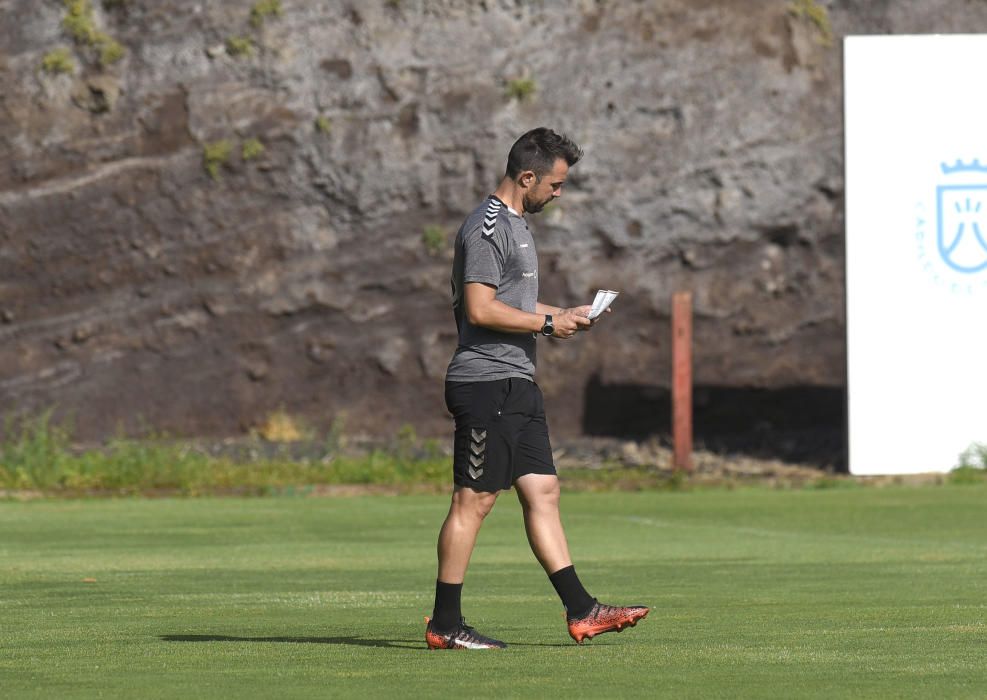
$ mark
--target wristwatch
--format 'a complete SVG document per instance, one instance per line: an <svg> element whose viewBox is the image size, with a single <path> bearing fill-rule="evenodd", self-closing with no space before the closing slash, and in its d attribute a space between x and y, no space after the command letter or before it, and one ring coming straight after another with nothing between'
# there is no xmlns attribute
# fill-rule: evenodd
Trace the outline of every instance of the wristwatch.
<svg viewBox="0 0 987 700"><path fill-rule="evenodd" d="M541 333L546 336L553 336L555 328L554 327L552 315L545 314L545 322L541 329Z"/></svg>

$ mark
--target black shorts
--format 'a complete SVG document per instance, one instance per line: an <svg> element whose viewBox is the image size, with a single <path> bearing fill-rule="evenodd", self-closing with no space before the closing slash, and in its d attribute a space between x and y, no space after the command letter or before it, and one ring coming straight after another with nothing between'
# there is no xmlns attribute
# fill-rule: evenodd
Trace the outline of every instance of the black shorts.
<svg viewBox="0 0 987 700"><path fill-rule="evenodd" d="M469 382L447 382L445 386L446 406L455 419L454 455L453 469L455 484L484 492L494 492L510 488L516 479L527 474L556 474L544 411L543 397L539 387L532 381L520 378L511 378L502 380Z"/></svg>

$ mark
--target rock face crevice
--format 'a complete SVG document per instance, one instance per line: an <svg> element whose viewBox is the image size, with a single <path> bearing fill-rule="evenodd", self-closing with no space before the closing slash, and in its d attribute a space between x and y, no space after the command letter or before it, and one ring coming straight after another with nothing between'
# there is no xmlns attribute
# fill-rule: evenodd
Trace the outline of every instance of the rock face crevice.
<svg viewBox="0 0 987 700"><path fill-rule="evenodd" d="M827 45L821 29L782 1L532 2L443 0L292 3L254 27L244 3L143 0L93 4L93 21L125 47L123 59L101 68L64 33L62 2L0 1L0 406L4 412L31 413L56 405L86 438L149 427L180 434L227 434L249 429L279 405L321 427L345 412L349 429L388 434L408 422L427 435L447 431L441 380L456 341L449 301L450 246L434 246L436 234L450 241L463 216L495 187L514 137L542 123L569 133L586 151L561 200L531 221L539 246L543 300L564 305L588 303L597 287L621 290L614 314L577 341L541 344L539 376L558 435L595 431L586 421L588 385L667 387L669 299L676 290L694 291L697 380L701 385L769 390L843 386L844 376L842 112L839 36L851 33L956 31L987 21L987 6L955 0L921 3L823 2L836 42ZM73 50L74 67L61 75L41 71L43 56L60 45Z"/></svg>

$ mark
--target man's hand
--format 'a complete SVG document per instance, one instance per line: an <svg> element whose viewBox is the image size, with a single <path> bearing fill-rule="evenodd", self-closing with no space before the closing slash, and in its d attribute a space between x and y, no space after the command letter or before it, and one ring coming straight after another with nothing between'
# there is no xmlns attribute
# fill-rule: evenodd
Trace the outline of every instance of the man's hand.
<svg viewBox="0 0 987 700"><path fill-rule="evenodd" d="M552 337L567 339L573 337L576 332L587 330L591 327L593 323L587 316L591 309L591 306L581 306L567 309L563 309L561 313L553 316L553 323L555 330Z"/></svg>
<svg viewBox="0 0 987 700"><path fill-rule="evenodd" d="M560 310L560 314L574 314L582 317L586 317L589 321L589 327L580 327L579 330L587 330L591 327L603 317L602 313L594 319L588 319L593 307L590 304L581 306L563 309ZM611 313L612 309L608 307L603 313Z"/></svg>

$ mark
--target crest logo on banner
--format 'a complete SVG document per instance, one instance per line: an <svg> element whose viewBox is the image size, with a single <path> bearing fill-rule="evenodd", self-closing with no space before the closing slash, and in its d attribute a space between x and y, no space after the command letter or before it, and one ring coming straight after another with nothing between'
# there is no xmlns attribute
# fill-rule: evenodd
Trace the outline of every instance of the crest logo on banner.
<svg viewBox="0 0 987 700"><path fill-rule="evenodd" d="M987 291L987 167L975 159L968 163L958 160L953 164L941 163L940 176L935 186L934 212L923 202L918 203L916 239L919 245L919 257L923 268L936 283L957 294L972 294L978 291ZM934 238L931 230L935 226Z"/></svg>

